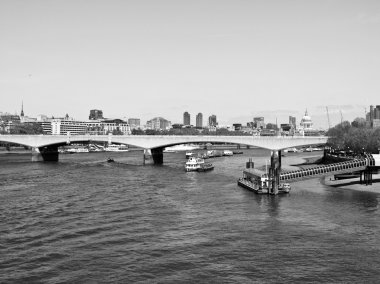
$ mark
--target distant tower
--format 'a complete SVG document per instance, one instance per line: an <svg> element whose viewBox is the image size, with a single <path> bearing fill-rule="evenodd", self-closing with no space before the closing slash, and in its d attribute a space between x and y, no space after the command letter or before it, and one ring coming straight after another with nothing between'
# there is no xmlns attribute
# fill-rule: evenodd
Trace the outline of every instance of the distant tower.
<svg viewBox="0 0 380 284"><path fill-rule="evenodd" d="M22 103L22 108L20 116L23 117L24 117L23 104L23 100Z"/></svg>
<svg viewBox="0 0 380 284"><path fill-rule="evenodd" d="M217 125L217 119L216 115L211 115L210 117L209 115L209 119L208 123L209 121L209 126L211 126L216 127Z"/></svg>
<svg viewBox="0 0 380 284"><path fill-rule="evenodd" d="M203 115L202 113L198 113L196 117L196 127L198 128L202 128L203 126Z"/></svg>
<svg viewBox="0 0 380 284"><path fill-rule="evenodd" d="M188 112L184 112L183 117L183 124L186 125L190 125L190 114Z"/></svg>
<svg viewBox="0 0 380 284"><path fill-rule="evenodd" d="M90 112L89 119L92 120L104 119L102 110L92 109L94 110L90 110Z"/></svg>

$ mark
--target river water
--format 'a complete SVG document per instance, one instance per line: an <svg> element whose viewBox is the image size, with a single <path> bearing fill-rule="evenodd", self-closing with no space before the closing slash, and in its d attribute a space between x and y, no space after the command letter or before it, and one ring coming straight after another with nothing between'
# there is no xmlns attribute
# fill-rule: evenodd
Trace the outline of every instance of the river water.
<svg viewBox="0 0 380 284"><path fill-rule="evenodd" d="M237 186L237 181L249 157L253 157L256 168L265 165L270 152L259 149L244 150L244 154L210 159L215 166L214 171L203 173L185 173L184 168L184 153L165 153L163 166L142 165L142 152L112 153L116 163L106 163L108 153L61 155L59 163L31 163L31 154L0 154L0 283L225 283L380 283L380 194L326 187L317 179L293 183L291 194L278 196L257 195ZM290 154L282 160L285 167L301 160L300 154Z"/></svg>

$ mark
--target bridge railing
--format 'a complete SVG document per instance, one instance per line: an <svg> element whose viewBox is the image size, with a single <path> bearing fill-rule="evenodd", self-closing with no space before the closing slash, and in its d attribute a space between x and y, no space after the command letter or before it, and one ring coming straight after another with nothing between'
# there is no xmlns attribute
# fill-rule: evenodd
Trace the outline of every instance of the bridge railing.
<svg viewBox="0 0 380 284"><path fill-rule="evenodd" d="M326 165L305 169L298 170L294 171L284 172L280 174L280 181L286 181L305 178L309 177L313 177L321 175L325 175L330 173L347 172L362 170L366 168L367 166L372 164L371 157L368 157L363 159L359 159Z"/></svg>

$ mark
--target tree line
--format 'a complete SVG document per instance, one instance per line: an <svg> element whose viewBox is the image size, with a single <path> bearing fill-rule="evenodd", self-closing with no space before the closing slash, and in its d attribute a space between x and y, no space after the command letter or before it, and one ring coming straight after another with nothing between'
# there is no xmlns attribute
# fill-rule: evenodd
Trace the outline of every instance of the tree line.
<svg viewBox="0 0 380 284"><path fill-rule="evenodd" d="M379 153L380 143L380 128L371 128L367 126L365 120L362 118L356 118L353 122L345 121L329 129L325 135L329 136L328 145L337 150L350 151L359 154L364 152L371 153Z"/></svg>

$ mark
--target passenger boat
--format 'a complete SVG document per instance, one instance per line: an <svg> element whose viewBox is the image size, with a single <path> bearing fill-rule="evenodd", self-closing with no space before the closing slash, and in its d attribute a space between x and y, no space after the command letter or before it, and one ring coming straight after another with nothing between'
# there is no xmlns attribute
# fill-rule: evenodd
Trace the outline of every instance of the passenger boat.
<svg viewBox="0 0 380 284"><path fill-rule="evenodd" d="M186 152L185 157L186 155L187 160L188 159L194 155L194 153L192 152Z"/></svg>
<svg viewBox="0 0 380 284"><path fill-rule="evenodd" d="M181 145L176 145L164 148L164 152L173 152L186 151L190 151L196 149L200 148L199 147L198 145L193 145L179 144Z"/></svg>
<svg viewBox="0 0 380 284"><path fill-rule="evenodd" d="M204 166L204 159L200 158L190 157L186 163L185 165L185 169L187 172L192 171L197 171L203 164Z"/></svg>
<svg viewBox="0 0 380 284"><path fill-rule="evenodd" d="M203 172L213 170L214 168L213 164L204 162L204 159L200 158L190 157L188 161L187 161L185 165L185 169L187 172L194 171Z"/></svg>
<svg viewBox="0 0 380 284"><path fill-rule="evenodd" d="M125 152L129 151L128 146L126 145L120 144L122 145L111 144L109 145L107 146L109 147L104 148L105 151L112 152Z"/></svg>
<svg viewBox="0 0 380 284"><path fill-rule="evenodd" d="M270 182L268 173L255 169L248 169L243 171L243 177L238 179L238 185L241 186L258 194L269 194L270 192ZM289 184L288 183L284 183L279 185L278 189L278 193L289 193L291 188Z"/></svg>
<svg viewBox="0 0 380 284"><path fill-rule="evenodd" d="M223 152L223 156L233 156L234 153L230 150L224 150Z"/></svg>

